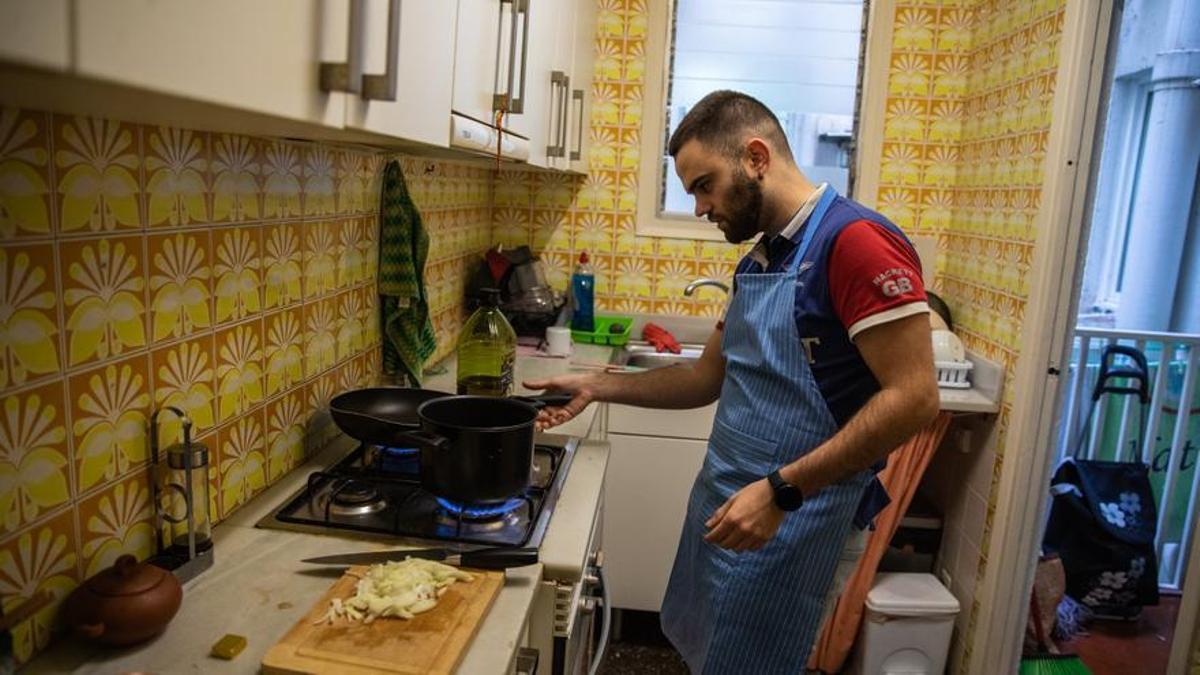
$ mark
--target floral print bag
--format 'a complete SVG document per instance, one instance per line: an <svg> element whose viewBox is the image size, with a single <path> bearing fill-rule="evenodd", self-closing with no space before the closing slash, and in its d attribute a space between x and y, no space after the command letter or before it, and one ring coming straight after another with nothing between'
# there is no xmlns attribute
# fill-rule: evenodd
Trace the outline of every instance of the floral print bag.
<svg viewBox="0 0 1200 675"><path fill-rule="evenodd" d="M1043 552L1060 554L1066 574L1066 593L1089 609L1097 617L1132 619L1138 616L1142 606L1158 604L1158 587L1156 550L1157 504L1151 486L1148 467L1137 455L1141 442L1135 443L1128 461L1078 460L1079 450L1085 446L1092 415L1103 394L1137 395L1141 404L1141 431L1146 429L1146 409L1150 401L1148 368L1145 356L1137 349L1122 345L1108 345L1102 354L1100 375L1092 394L1092 406L1073 457L1060 464L1051 482L1053 502L1043 542ZM1130 357L1132 366L1113 367L1113 360L1118 354ZM1134 384L1111 384L1113 378L1126 379Z"/></svg>

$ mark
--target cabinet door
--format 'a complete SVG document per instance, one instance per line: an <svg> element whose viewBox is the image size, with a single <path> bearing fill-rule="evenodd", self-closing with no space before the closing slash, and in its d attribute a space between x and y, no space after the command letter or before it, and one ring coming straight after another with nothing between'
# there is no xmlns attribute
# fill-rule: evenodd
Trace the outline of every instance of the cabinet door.
<svg viewBox="0 0 1200 675"><path fill-rule="evenodd" d="M701 408L678 410L658 410L618 404L608 404L608 427L611 432L641 435L706 440L710 435L717 406L717 402Z"/></svg>
<svg viewBox="0 0 1200 675"><path fill-rule="evenodd" d="M502 57L507 64L507 52L500 54L501 23L506 29L512 22L511 3L502 3L497 0L459 0L454 55L452 110L458 113L488 124L494 123L493 106L498 74L501 70L497 59Z"/></svg>
<svg viewBox="0 0 1200 675"><path fill-rule="evenodd" d="M590 117L596 30L596 3L591 0L574 0L575 28L571 44L572 68L571 102L568 123L567 157L569 170L587 173L590 136Z"/></svg>
<svg viewBox="0 0 1200 675"><path fill-rule="evenodd" d="M557 118L551 112L558 104L557 93L563 86L554 82L562 77L563 65L555 62L556 37L559 10L564 0L515 0L521 11L517 13L518 27L512 67L514 72L512 97L518 102L519 110L508 117L505 125L508 130L531 140L529 163L536 166L548 166L548 147L555 142L556 130L552 128Z"/></svg>
<svg viewBox="0 0 1200 675"><path fill-rule="evenodd" d="M441 0L366 0L362 30L363 72L369 76L395 77L395 95L393 100L367 98L380 94L364 87L362 95L348 95L346 126L441 147L448 147L454 61L454 51L448 48L454 39L457 10L455 3ZM393 25L398 41L393 50L389 48L389 24ZM398 8L399 16L391 15Z"/></svg>
<svg viewBox="0 0 1200 675"><path fill-rule="evenodd" d="M204 102L291 119L342 128L346 104L344 94L323 92L318 85L320 61L345 61L349 28L349 0L207 0L203 2L162 2L150 0L108 0L75 3L78 74Z"/></svg>
<svg viewBox="0 0 1200 675"><path fill-rule="evenodd" d="M70 66L69 23L69 0L0 0L0 60L65 72Z"/></svg>
<svg viewBox="0 0 1200 675"><path fill-rule="evenodd" d="M707 446L706 441L659 438L609 433L611 450L605 479L603 537L605 556L605 576L614 607L659 612L672 566L692 484L703 462Z"/></svg>

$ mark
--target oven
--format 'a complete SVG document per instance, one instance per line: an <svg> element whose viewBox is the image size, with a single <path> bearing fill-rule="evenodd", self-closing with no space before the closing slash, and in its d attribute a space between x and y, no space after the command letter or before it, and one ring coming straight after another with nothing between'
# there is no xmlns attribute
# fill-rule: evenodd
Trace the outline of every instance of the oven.
<svg viewBox="0 0 1200 675"><path fill-rule="evenodd" d="M579 564L574 566L546 568L529 620L529 653L536 652L537 668L529 668L529 658L525 662L525 671L518 667L514 672L541 675L588 675L605 655L611 631L611 609L604 582L604 558L601 538L603 514L602 475L594 497L583 507L576 501L567 509L560 508L556 514L563 520L550 526L574 527L589 534L579 551ZM584 511L591 522L579 523Z"/></svg>

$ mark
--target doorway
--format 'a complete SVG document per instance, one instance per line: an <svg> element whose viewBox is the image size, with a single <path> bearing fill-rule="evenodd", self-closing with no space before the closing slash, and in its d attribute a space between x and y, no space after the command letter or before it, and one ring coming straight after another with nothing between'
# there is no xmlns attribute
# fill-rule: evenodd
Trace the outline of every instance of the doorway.
<svg viewBox="0 0 1200 675"><path fill-rule="evenodd" d="M1196 620L1196 602L1185 601L1184 584L1200 585L1195 556L1200 478L1196 465L1200 436L1200 204L1197 193L1200 152L1200 87L1200 60L1182 62L1178 55L1200 49L1200 3L1196 0L1129 0L1112 6L1097 125L1084 207L1082 250L1086 252L1070 303L1074 315L1058 386L1051 469L1056 471L1054 494L1030 535L1042 533L1048 515L1051 522L1042 552L1059 554L1042 560L1033 575L1039 599L1063 597L1056 612L1044 612L1052 650L1077 654L1095 674L1179 672L1186 662ZM1100 531L1138 521L1145 525L1144 555L1118 571L1117 552L1084 551L1065 543L1060 520L1072 505L1086 505ZM1074 468L1094 461L1141 463L1148 476L1145 505L1122 489L1110 497L1083 493L1067 479ZM1140 579L1159 592L1156 601L1147 592L1130 601L1131 589ZM1105 354L1130 377L1105 377ZM1130 392L1106 392L1103 385Z"/></svg>

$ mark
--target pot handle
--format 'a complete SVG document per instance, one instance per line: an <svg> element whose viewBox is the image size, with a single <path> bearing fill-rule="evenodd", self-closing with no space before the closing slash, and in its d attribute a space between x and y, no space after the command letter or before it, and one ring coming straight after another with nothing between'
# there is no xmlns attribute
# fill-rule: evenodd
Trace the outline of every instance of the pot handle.
<svg viewBox="0 0 1200 675"><path fill-rule="evenodd" d="M513 396L510 398L530 404L539 409L549 406L558 407L564 406L574 398L572 394L544 394L535 396Z"/></svg>
<svg viewBox="0 0 1200 675"><path fill-rule="evenodd" d="M414 447L428 446L441 451L450 445L450 440L444 436L423 430L409 430L395 434L394 438L406 444L410 444Z"/></svg>

